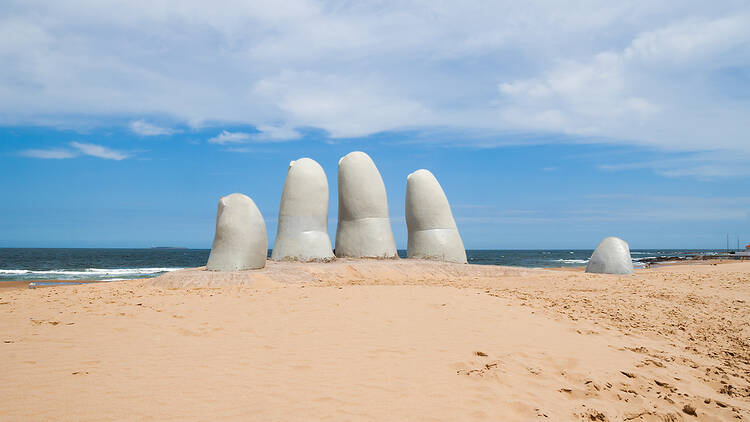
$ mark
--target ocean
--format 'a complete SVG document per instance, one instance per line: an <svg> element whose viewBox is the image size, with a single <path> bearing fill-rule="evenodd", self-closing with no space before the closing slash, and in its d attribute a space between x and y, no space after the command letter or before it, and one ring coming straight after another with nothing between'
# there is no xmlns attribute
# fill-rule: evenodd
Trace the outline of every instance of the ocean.
<svg viewBox="0 0 750 422"><path fill-rule="evenodd" d="M205 249L165 249L161 248L141 249L26 248L0 248L0 282L11 281L63 280L74 282L92 280L114 281L137 278L147 278L183 268L204 266L211 250ZM568 267L585 266L593 250L467 250L467 257L470 264L494 265L543 268L552 267ZM683 257L687 255L703 254L708 255L722 252L717 250L677 249L632 250L631 254L635 267L643 267L648 260L661 257ZM399 256L406 258L406 250L399 250Z"/></svg>

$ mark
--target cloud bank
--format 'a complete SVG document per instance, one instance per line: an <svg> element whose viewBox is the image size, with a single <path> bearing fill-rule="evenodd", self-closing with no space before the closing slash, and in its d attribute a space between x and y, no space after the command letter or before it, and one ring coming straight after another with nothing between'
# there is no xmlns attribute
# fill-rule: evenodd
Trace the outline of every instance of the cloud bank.
<svg viewBox="0 0 750 422"><path fill-rule="evenodd" d="M248 124L260 129L260 133L222 132L212 139L213 143L268 142L301 138L298 127L324 129L333 138L359 137L386 131L443 129L463 136L452 136L452 143L471 145L488 142L473 135L520 133L566 135L555 139L639 145L669 151L713 151L719 161L747 149L750 116L750 6L746 1L704 2L633 1L611 2L498 1L485 3L404 1L354 2L291 0L281 5L264 2L227 1L220 7L195 0L178 1L46 2L10 0L0 8L0 124L39 124L77 114L102 119L125 115L137 116L129 128L141 136L169 135L172 131L141 120L140 116L165 115L191 126L212 123Z"/></svg>

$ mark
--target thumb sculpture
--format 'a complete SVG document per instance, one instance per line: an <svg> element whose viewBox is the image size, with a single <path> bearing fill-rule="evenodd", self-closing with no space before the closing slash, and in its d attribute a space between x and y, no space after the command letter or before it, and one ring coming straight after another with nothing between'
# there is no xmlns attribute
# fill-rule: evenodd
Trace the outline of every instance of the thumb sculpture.
<svg viewBox="0 0 750 422"><path fill-rule="evenodd" d="M277 236L272 253L272 259L278 261L283 260L304 261L329 261L334 259L329 236L327 231L328 215L329 191L327 179L323 169L316 161L308 158L302 158L290 163L282 195L279 215Z"/></svg>
<svg viewBox="0 0 750 422"><path fill-rule="evenodd" d="M389 218L386 191L381 175L370 157L363 152L356 151L348 154L338 162L338 224L336 236L335 253L337 257L397 258L397 252Z"/></svg>
<svg viewBox="0 0 750 422"><path fill-rule="evenodd" d="M406 222L408 230L408 242L407 257L459 263L467 263L466 252L451 211L449 203L438 181L430 171L422 169L410 174L407 179L406 198Z"/></svg>
<svg viewBox="0 0 750 422"><path fill-rule="evenodd" d="M619 274L626 275L633 273L633 266L628 243L621 239L616 237L607 237L599 244L593 253L587 265L586 270L587 273Z"/></svg>
<svg viewBox="0 0 750 422"><path fill-rule="evenodd" d="M267 254L267 237L265 223L261 214L252 199L243 194L236 193L223 197L219 200L216 225L216 232L206 269L213 271L232 271L250 269L259 269L265 267Z"/></svg>

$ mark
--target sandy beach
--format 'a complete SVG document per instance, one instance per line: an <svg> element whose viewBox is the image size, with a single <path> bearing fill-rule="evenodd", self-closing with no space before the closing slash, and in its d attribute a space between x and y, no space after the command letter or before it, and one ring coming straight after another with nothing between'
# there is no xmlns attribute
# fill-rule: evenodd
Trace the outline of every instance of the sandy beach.
<svg viewBox="0 0 750 422"><path fill-rule="evenodd" d="M0 421L238 420L596 420L602 421L747 420L750 414L750 262L668 265L638 271L632 276L593 275L573 270L548 270L436 263L410 260L381 261L341 260L326 264L271 263L263 270L220 274L194 269L169 273L155 279L31 289L0 288Z"/></svg>

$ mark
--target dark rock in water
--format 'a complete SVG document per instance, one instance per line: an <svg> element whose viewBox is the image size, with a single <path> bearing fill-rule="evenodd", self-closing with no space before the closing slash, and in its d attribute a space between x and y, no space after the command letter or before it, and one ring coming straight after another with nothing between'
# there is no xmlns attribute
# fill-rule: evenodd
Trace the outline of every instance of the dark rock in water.
<svg viewBox="0 0 750 422"><path fill-rule="evenodd" d="M687 260L687 258L683 256L663 256L659 257L646 258L636 259L635 261L648 264L663 262L682 261Z"/></svg>

